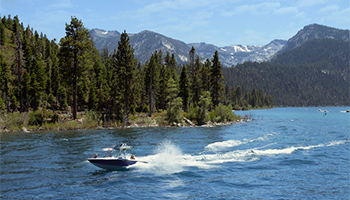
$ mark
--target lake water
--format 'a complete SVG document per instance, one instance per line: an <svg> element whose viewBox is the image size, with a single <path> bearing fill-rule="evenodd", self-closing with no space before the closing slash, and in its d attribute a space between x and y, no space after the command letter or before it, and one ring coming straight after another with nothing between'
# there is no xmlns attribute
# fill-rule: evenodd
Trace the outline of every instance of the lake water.
<svg viewBox="0 0 350 200"><path fill-rule="evenodd" d="M350 114L343 112L349 107L337 107L321 108L328 110L326 114L317 110L320 108L278 108L267 110L241 111L236 114L251 115L253 120L245 123L213 127L148 128L103 130L79 130L59 132L9 133L1 134L1 199L173 199L350 199L350 154L349 150ZM101 148L109 147L119 142L125 142L135 147L130 152L138 159L149 163L138 163L124 170L110 171L100 169L86 161L96 153L103 154Z"/></svg>

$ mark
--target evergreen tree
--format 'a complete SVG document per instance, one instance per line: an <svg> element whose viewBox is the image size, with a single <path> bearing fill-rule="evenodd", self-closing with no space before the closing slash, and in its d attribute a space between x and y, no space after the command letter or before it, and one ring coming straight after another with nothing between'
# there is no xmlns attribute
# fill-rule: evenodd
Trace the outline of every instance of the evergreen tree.
<svg viewBox="0 0 350 200"><path fill-rule="evenodd" d="M145 84L147 93L149 110L149 114L151 117L152 113L156 111L156 92L158 91L159 83L158 76L159 78L159 72L157 60L157 52L154 52L156 53L152 55L150 59L150 62L146 65L145 74Z"/></svg>
<svg viewBox="0 0 350 200"><path fill-rule="evenodd" d="M2 98L0 96L0 111L5 111L6 108Z"/></svg>
<svg viewBox="0 0 350 200"><path fill-rule="evenodd" d="M87 53L92 49L93 43L90 36L88 29L84 27L82 22L75 17L72 17L70 24L66 24L66 36L60 40L60 52L62 71L68 86L69 84L72 88L73 104L72 102L73 112L73 119L77 118L77 83L78 79L82 72L85 65L84 65L87 60Z"/></svg>
<svg viewBox="0 0 350 200"><path fill-rule="evenodd" d="M224 79L222 75L221 66L221 64L219 60L218 52L216 50L212 60L211 75L210 81L211 87L211 94L213 105L216 106L219 104L222 99L224 93L224 89L223 85Z"/></svg>
<svg viewBox="0 0 350 200"><path fill-rule="evenodd" d="M94 85L93 84L90 88L89 94L88 105L88 109L91 110L96 110L97 106L97 96L96 94Z"/></svg>
<svg viewBox="0 0 350 200"><path fill-rule="evenodd" d="M165 58L165 62L166 68L169 74L169 77L174 79L176 82L176 68L177 64L176 61L175 56L173 53L170 57L170 53L168 51Z"/></svg>
<svg viewBox="0 0 350 200"><path fill-rule="evenodd" d="M119 88L122 94L122 96L121 100L124 106L125 125L128 121L128 119L130 110L130 106L133 102L134 98L134 73L137 62L137 61L134 57L134 51L130 44L129 37L125 30L121 35L120 40L118 43L118 49L116 55L116 63L118 70L118 72Z"/></svg>
<svg viewBox="0 0 350 200"><path fill-rule="evenodd" d="M200 95L200 76L199 78L200 61L199 56L196 56L196 52L194 47L192 45L192 47L189 53L189 62L190 60L188 67L189 76L190 88L190 94L191 102L194 106L195 105L198 103Z"/></svg>
<svg viewBox="0 0 350 200"><path fill-rule="evenodd" d="M2 21L1 19L0 26L0 45L5 45L6 39L5 25Z"/></svg>
<svg viewBox="0 0 350 200"><path fill-rule="evenodd" d="M241 107L243 107L243 93L242 88L238 85L234 92L234 100L235 104Z"/></svg>
<svg viewBox="0 0 350 200"><path fill-rule="evenodd" d="M43 68L41 59L37 56L36 55L37 59L33 59L32 62L31 67L32 65L32 69L30 72L30 80L29 93L28 91L29 97L29 105L35 110L37 110L42 102L41 103L42 96L43 98L43 93L45 86L45 73L44 68Z"/></svg>
<svg viewBox="0 0 350 200"><path fill-rule="evenodd" d="M185 65L183 65L180 77L180 82L179 97L181 97L183 101L183 110L187 112L187 108L189 101L189 82L187 70Z"/></svg>
<svg viewBox="0 0 350 200"><path fill-rule="evenodd" d="M203 91L210 91L210 73L211 63L209 59L206 59L205 64L201 66L200 70L201 82L201 87Z"/></svg>
<svg viewBox="0 0 350 200"><path fill-rule="evenodd" d="M202 91L201 82L200 70L202 65L200 61L200 59L198 55L197 56L195 60L194 71L194 75L195 73L193 80L192 78L191 84L192 92L191 90L192 96L192 101L194 105L198 103L199 102Z"/></svg>
<svg viewBox="0 0 350 200"><path fill-rule="evenodd" d="M7 109L9 108L10 92L10 69L7 63L2 54L0 54L0 89L1 93L0 94L4 102L5 106ZM8 111L10 110L6 110Z"/></svg>
<svg viewBox="0 0 350 200"><path fill-rule="evenodd" d="M177 97L178 93L178 91L176 83L171 77L168 82L167 92L166 90L167 96L168 105L167 108L167 117L169 122L179 122L181 121L182 99L181 97Z"/></svg>
<svg viewBox="0 0 350 200"><path fill-rule="evenodd" d="M210 118L209 117L208 110L210 109L211 99L210 95L211 96L209 91L204 91L200 98L199 105L199 114L197 120L199 123L200 124L205 124L203 123L209 121Z"/></svg>
<svg viewBox="0 0 350 200"><path fill-rule="evenodd" d="M23 78L25 61L23 57L22 41L20 32L19 23L17 16L16 16L14 21L16 22L13 25L15 41L16 45L15 56L15 62L17 78L16 82L17 84L17 89L19 90L20 106L20 111L23 112L24 110L23 92L22 87Z"/></svg>

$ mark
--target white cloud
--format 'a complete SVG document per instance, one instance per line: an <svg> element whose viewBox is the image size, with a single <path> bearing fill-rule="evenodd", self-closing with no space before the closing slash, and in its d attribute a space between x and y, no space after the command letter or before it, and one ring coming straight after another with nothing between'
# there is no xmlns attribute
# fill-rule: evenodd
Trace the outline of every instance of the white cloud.
<svg viewBox="0 0 350 200"><path fill-rule="evenodd" d="M321 16L319 20L320 20L320 23L331 24L338 26L336 28L350 29L350 9L349 7L341 9L338 5L330 5L320 9L318 12L319 12Z"/></svg>
<svg viewBox="0 0 350 200"><path fill-rule="evenodd" d="M324 13L322 14L327 14L335 12L339 12L339 6L337 5L330 5L325 7L324 7L319 10L319 12Z"/></svg>
<svg viewBox="0 0 350 200"><path fill-rule="evenodd" d="M59 0L52 4L47 6L48 9L64 9L73 8L73 5L71 1L69 0Z"/></svg>
<svg viewBox="0 0 350 200"><path fill-rule="evenodd" d="M275 14L283 15L288 14L286 15L291 14L296 14L300 11L295 7L282 7L284 8L280 8L274 11Z"/></svg>
<svg viewBox="0 0 350 200"><path fill-rule="evenodd" d="M298 7L309 7L323 4L327 2L327 0L299 0L297 3Z"/></svg>

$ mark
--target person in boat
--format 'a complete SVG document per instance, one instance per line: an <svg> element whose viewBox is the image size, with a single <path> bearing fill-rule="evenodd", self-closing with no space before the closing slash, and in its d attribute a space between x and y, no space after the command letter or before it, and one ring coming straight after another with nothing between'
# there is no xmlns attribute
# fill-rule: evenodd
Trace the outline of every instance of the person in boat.
<svg viewBox="0 0 350 200"><path fill-rule="evenodd" d="M96 152L93 158L97 158L98 156L98 154Z"/></svg>
<svg viewBox="0 0 350 200"><path fill-rule="evenodd" d="M134 155L131 154L130 160L131 159L135 160L133 159L135 159Z"/></svg>

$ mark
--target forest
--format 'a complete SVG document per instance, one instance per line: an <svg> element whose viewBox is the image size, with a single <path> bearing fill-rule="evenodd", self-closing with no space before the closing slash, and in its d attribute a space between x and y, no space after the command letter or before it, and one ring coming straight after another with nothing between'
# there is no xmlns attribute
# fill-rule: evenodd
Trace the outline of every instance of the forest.
<svg viewBox="0 0 350 200"><path fill-rule="evenodd" d="M349 88L350 82L349 78L350 68L350 54L349 50L350 42L348 41L333 39L316 39L308 42L295 49L279 54L269 61L259 63L255 62L247 62L228 68L223 68L223 73L226 79L228 85L244 85L248 90L256 87L260 87L267 93L274 97L274 106L346 106L350 105L350 94Z"/></svg>
<svg viewBox="0 0 350 200"><path fill-rule="evenodd" d="M164 115L164 121L168 124L183 122L185 117L193 121L197 124L204 124L208 122L220 122L231 121L236 118L231 109L244 109L269 107L273 105L272 97L265 94L261 88L253 88L249 91L238 85L234 86L225 84L225 79L222 73L223 68L219 60L218 51L214 52L213 58L202 63L194 48L189 53L189 63L181 66L177 64L174 54L167 52L156 51L143 66L134 57L134 51L129 42L128 34L124 30L118 43L118 48L111 52L106 48L100 53L95 47L88 30L78 18L72 17L70 22L65 25L66 36L58 41L48 39L45 34L39 33L28 25L26 28L16 15L12 19L10 15L0 20L0 105L2 120L2 130L10 125L3 119L10 118L11 113L25 113L29 116L27 121L17 120L18 125L40 125L44 122L50 122L54 123L62 119L63 112L69 118L76 120L81 118L80 114L90 115L99 125L102 121L104 126L114 124L127 126L130 119L142 113L148 116L157 115Z"/></svg>

